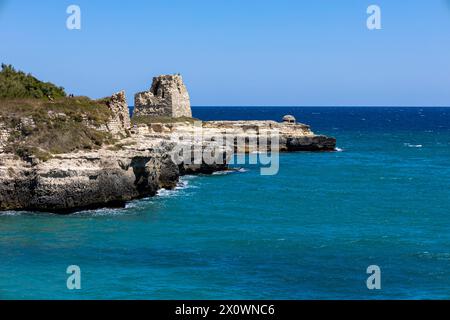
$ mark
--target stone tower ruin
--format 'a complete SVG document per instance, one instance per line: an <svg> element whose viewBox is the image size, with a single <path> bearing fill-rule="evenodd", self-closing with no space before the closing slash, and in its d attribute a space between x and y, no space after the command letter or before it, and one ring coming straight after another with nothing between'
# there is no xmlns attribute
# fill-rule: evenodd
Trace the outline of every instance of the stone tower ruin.
<svg viewBox="0 0 450 320"><path fill-rule="evenodd" d="M192 117L189 94L183 82L181 75L162 75L153 78L152 86L149 91L142 92L135 94L134 115L137 116L170 117L178 118L179 117Z"/></svg>

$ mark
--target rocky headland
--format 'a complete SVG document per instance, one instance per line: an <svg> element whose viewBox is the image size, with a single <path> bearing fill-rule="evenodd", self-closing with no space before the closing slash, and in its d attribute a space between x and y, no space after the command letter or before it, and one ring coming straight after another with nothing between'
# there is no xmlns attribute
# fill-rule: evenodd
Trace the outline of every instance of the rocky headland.
<svg viewBox="0 0 450 320"><path fill-rule="evenodd" d="M154 77L150 91L135 94L135 112L131 119L124 91L110 97L96 101L81 97L71 97L31 99L0 98L0 210L26 210L65 213L86 209L113 206L123 206L127 201L155 195L160 188L172 189L176 186L181 175L189 173L203 173L208 174L229 168L227 163L196 163L183 159L178 164L173 161L173 151L181 143L193 135L200 127L203 133L203 140L195 142L203 149L214 147L222 159L228 159L230 150L225 145L207 137L234 133L246 141L275 130L279 135L278 151L334 151L336 142L334 138L314 134L308 126L297 122L290 116L281 122L269 121L213 121L203 122L192 118L188 93L180 75ZM255 145L249 144L243 149L235 145L235 152L254 152Z"/></svg>

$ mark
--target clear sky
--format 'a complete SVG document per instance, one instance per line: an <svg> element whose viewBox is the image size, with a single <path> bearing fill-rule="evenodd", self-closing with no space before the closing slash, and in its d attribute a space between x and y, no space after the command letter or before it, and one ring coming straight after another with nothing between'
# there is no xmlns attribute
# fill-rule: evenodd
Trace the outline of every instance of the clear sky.
<svg viewBox="0 0 450 320"><path fill-rule="evenodd" d="M388 106L450 106L450 0L308 0L189 0L106 1L94 0L50 1L0 0L0 61L11 64L40 78L64 86L68 93L87 95L95 98L109 95L121 89L126 90L129 103L133 104L134 92L149 89L153 75L181 72L188 87L193 105L210 105L359 106L381 105ZM382 30L368 30L366 26L367 7L374 3L381 7ZM67 30L66 25L66 9L71 3L81 7L81 30Z"/></svg>

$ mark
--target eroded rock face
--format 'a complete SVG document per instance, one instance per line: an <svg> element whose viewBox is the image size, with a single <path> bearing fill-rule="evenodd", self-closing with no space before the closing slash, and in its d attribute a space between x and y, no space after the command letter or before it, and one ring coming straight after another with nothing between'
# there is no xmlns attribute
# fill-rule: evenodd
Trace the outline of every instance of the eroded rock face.
<svg viewBox="0 0 450 320"><path fill-rule="evenodd" d="M48 161L34 163L18 160L11 156L3 154L0 158L0 210L34 210L56 212L68 212L76 210L109 206L123 206L125 202L137 198L155 195L158 189L163 188L171 189L176 186L179 176L179 168L171 160L169 153L172 147L170 143L160 140L147 144L116 151L104 149L97 151L58 155Z"/></svg>
<svg viewBox="0 0 450 320"><path fill-rule="evenodd" d="M154 77L152 85L149 91L141 92L135 95L134 115L137 116L170 117L178 118L179 117L192 117L189 94L180 75L161 75L163 76Z"/></svg>
<svg viewBox="0 0 450 320"><path fill-rule="evenodd" d="M28 161L21 160L10 154L0 153L0 210L23 210L68 213L81 210L105 207L123 207L127 201L144 197L154 196L160 188L171 189L175 188L181 175L188 173L210 173L228 168L226 164L204 164L199 165L184 163L176 163L173 158L173 151L175 144L167 139L143 136L136 136L121 140L121 146L119 150L114 150L107 146L99 150L56 155L47 161L40 161L35 158Z"/></svg>

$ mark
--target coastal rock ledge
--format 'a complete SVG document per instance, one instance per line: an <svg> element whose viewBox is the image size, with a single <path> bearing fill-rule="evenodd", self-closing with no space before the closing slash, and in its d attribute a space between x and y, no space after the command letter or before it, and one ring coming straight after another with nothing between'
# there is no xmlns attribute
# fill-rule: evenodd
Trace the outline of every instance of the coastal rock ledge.
<svg viewBox="0 0 450 320"><path fill-rule="evenodd" d="M98 151L56 155L45 162L34 159L27 161L19 160L14 156L0 153L0 210L20 210L43 211L61 213L68 213L79 210L106 207L123 207L127 201L144 197L154 196L160 188L172 189L176 186L180 175L180 167L173 162L170 153L173 147L171 143L161 139L157 139L150 142L135 140L136 144L124 146L119 150L110 150L106 148ZM212 166L208 169L214 171L225 170L225 165Z"/></svg>
<svg viewBox="0 0 450 320"><path fill-rule="evenodd" d="M216 121L200 122L191 118L189 96L179 75L155 77L150 92L137 94L136 99L141 102L137 114L130 118L124 92L120 92L110 97L94 102L104 109L105 115L99 114L93 106L83 106L90 101L76 98L65 98L64 103L75 104L82 114L74 114L73 109L64 109L57 103L50 102L45 105L45 112L35 119L33 114L22 116L20 121L8 119L8 113L0 114L0 210L21 210L66 213L87 209L106 207L123 207L129 200L154 196L160 188L175 189L181 175L202 173L207 174L227 169L229 165L205 163L191 165L191 159L175 163L173 159L173 151L184 140L175 140L174 136L189 139L200 126L205 140L198 142L203 150L207 148L219 150L219 158L228 159L229 150L208 137L236 131L245 140L251 140L261 134L275 130L279 133L279 151L334 151L336 144L335 138L314 134L308 126L297 122L291 115L281 122L269 121ZM105 140L97 146L65 152L55 152L65 148L42 150L44 146L52 145L47 141L40 145L33 145L33 153L24 153L27 141L36 143L36 139L18 141L18 136L26 134L27 139L44 128L62 126L67 128L70 123L76 124L78 129L83 131L82 140L87 135L97 140L108 135L113 140ZM241 151L235 146L236 152L255 152L250 146ZM33 111L42 106L37 101ZM92 111L89 116L83 112L88 109ZM46 121L44 126L38 121Z"/></svg>

